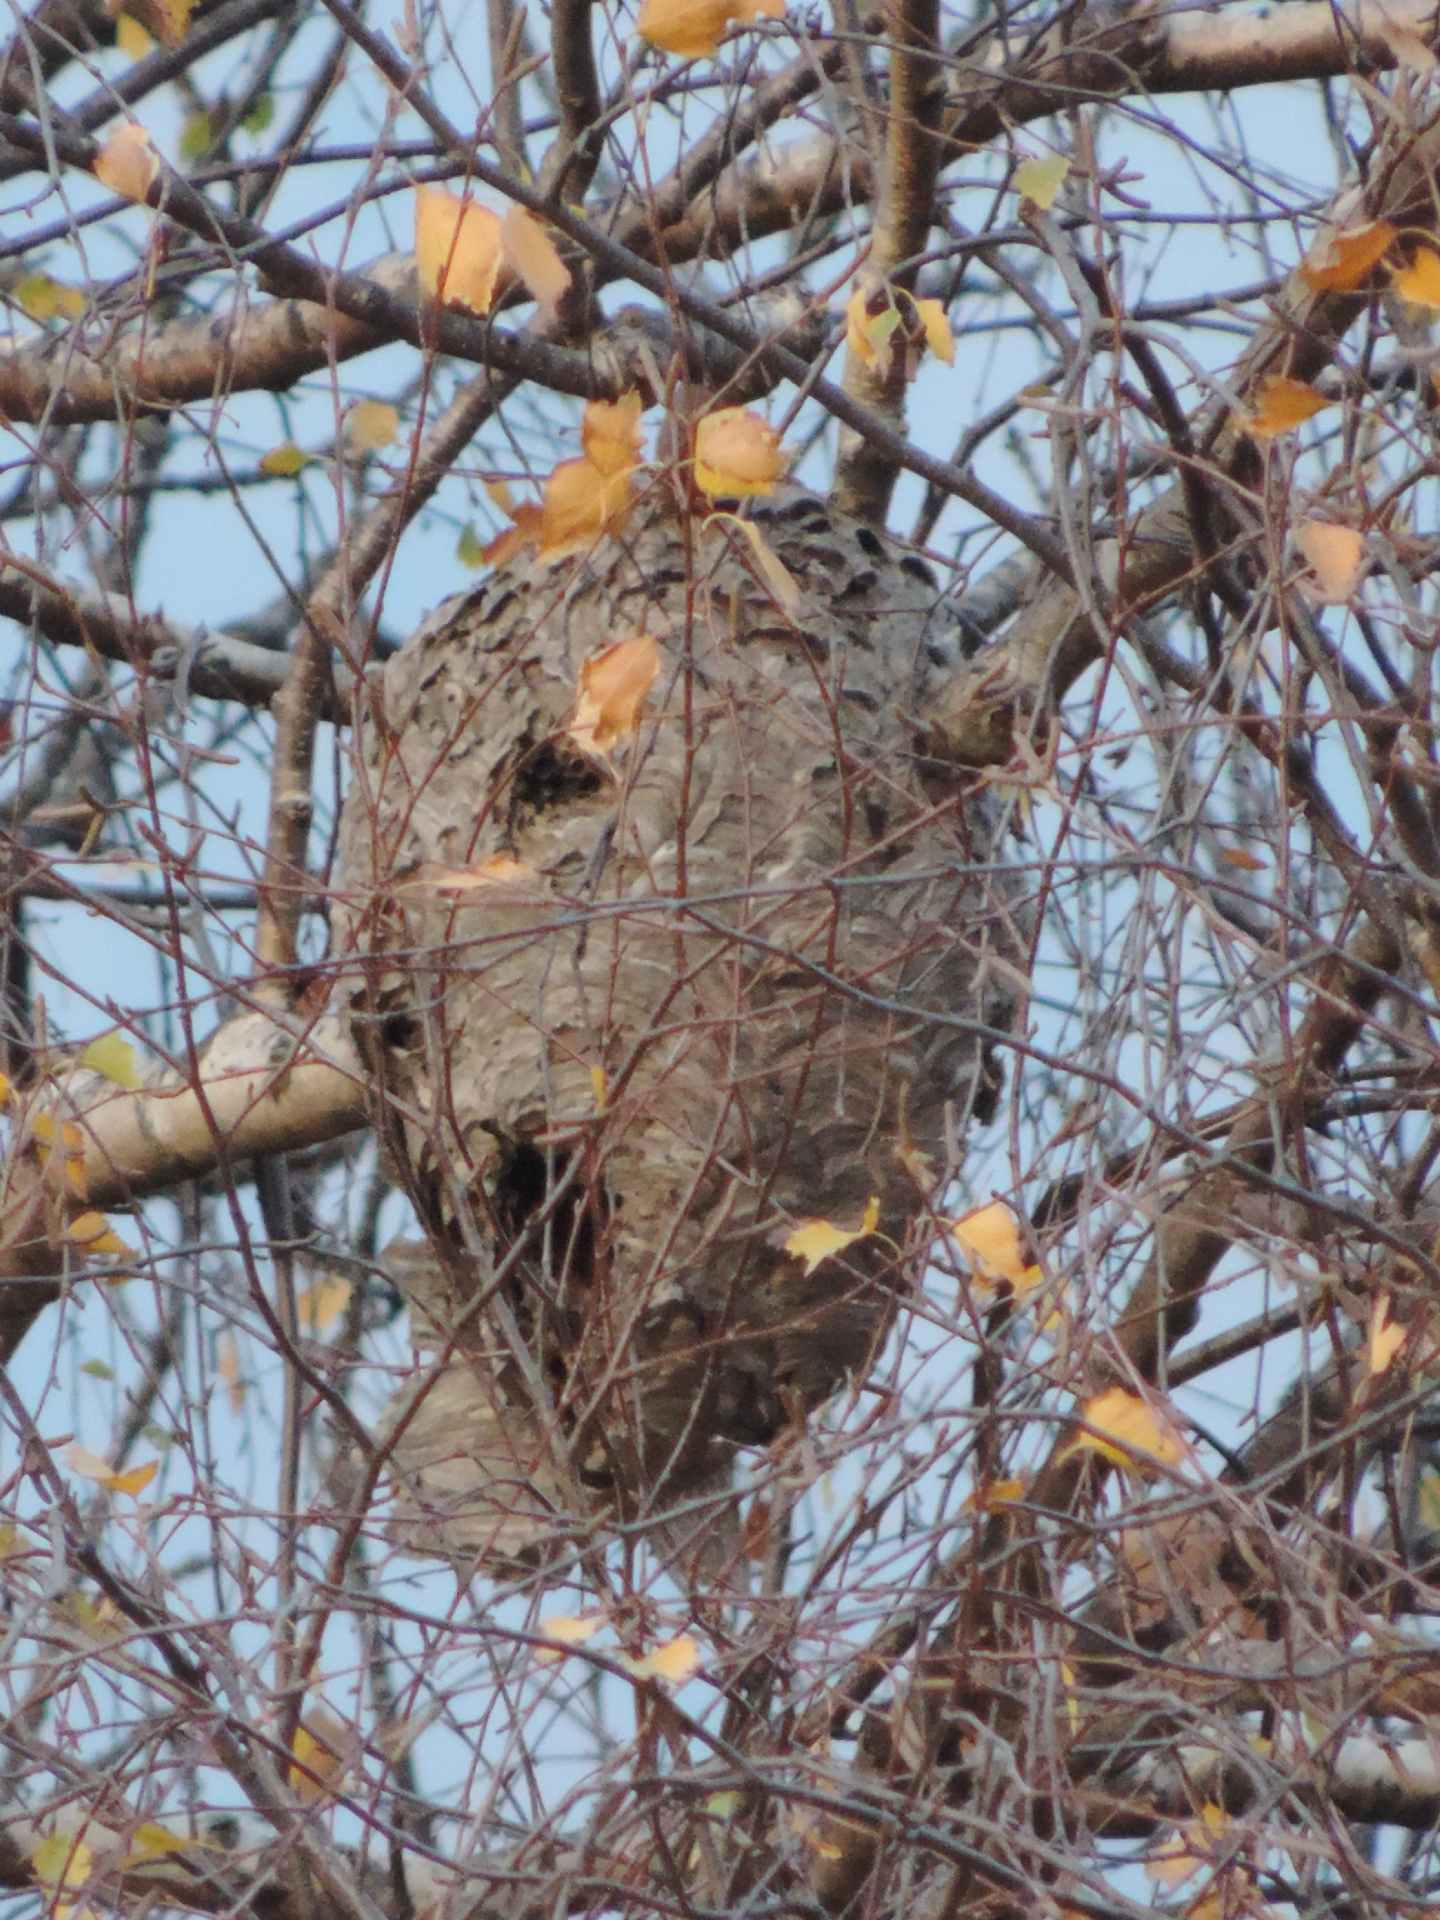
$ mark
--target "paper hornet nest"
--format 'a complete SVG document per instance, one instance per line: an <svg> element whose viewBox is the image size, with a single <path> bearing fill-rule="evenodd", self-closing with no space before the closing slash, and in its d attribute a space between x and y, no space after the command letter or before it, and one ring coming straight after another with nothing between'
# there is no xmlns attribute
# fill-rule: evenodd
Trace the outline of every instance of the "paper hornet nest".
<svg viewBox="0 0 1440 1920"><path fill-rule="evenodd" d="M926 708L962 660L958 630L927 564L795 490L753 511L759 543L730 515L704 516L658 484L621 530L578 559L517 559L439 609L388 664L360 727L340 842L338 940L354 1027L371 1075L374 1119L427 1234L393 1260L427 1364L389 1410L397 1544L489 1570L540 1560L611 1521L675 1527L724 1481L735 1448L768 1444L871 1364L922 1262L931 1204L969 1119L992 1110L1000 1081L995 1038L1014 1021L1025 946L984 784L923 752ZM797 1227L818 1219L861 1236L817 1259L786 1248Z"/></svg>

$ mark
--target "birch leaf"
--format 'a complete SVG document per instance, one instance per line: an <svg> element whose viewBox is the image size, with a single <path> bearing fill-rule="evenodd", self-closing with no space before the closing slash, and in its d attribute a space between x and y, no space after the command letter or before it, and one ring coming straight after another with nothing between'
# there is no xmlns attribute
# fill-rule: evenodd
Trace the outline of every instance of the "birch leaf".
<svg viewBox="0 0 1440 1920"><path fill-rule="evenodd" d="M1018 1219L1006 1202L997 1199L948 1224L948 1229L980 1286L992 1288L1003 1285L1022 1293L1032 1291L1044 1282L1042 1267L1029 1259L1023 1243Z"/></svg>
<svg viewBox="0 0 1440 1920"><path fill-rule="evenodd" d="M346 416L345 429L347 442L355 450L365 452L377 451L393 443L399 430L399 415L395 405L375 400L364 400L357 403Z"/></svg>
<svg viewBox="0 0 1440 1920"><path fill-rule="evenodd" d="M771 495L787 470L788 462L781 447L780 434L758 414L742 407L721 408L704 416L697 427L695 445L695 477L697 485L710 496L751 497Z"/></svg>
<svg viewBox="0 0 1440 1920"><path fill-rule="evenodd" d="M1012 183L1016 191L1044 212L1051 208L1070 170L1070 159L1059 155L1046 155L1025 160L1016 170Z"/></svg>
<svg viewBox="0 0 1440 1920"><path fill-rule="evenodd" d="M650 690L658 674L661 658L659 647L652 636L642 633L594 653L580 666L576 714L567 732L581 752L601 757L637 728Z"/></svg>
<svg viewBox="0 0 1440 1920"><path fill-rule="evenodd" d="M115 193L138 202L144 202L160 171L160 160L147 131L140 123L132 120L126 122L106 139L92 165L97 179Z"/></svg>
<svg viewBox="0 0 1440 1920"><path fill-rule="evenodd" d="M1315 573L1320 599L1327 604L1339 604L1348 601L1358 582L1365 564L1365 542L1362 534L1353 527L1313 520L1304 522L1295 532L1295 545Z"/></svg>
<svg viewBox="0 0 1440 1920"><path fill-rule="evenodd" d="M1388 1296L1378 1301L1372 1311L1367 1343L1367 1359L1369 1372L1372 1377L1377 1377L1387 1371L1405 1344L1408 1336L1405 1326L1390 1320L1390 1301Z"/></svg>
<svg viewBox="0 0 1440 1920"><path fill-rule="evenodd" d="M141 1085L137 1054L132 1044L117 1030L91 1040L80 1055L81 1064L103 1075L106 1079L127 1090L134 1090Z"/></svg>
<svg viewBox="0 0 1440 1920"><path fill-rule="evenodd" d="M1344 231L1330 230L1321 236L1301 263L1299 270L1302 280L1314 291L1351 291L1360 287L1396 238L1396 229L1387 222L1375 221Z"/></svg>
<svg viewBox="0 0 1440 1920"><path fill-rule="evenodd" d="M1243 430L1255 438L1268 439L1293 430L1333 403L1312 386L1284 375L1272 375L1263 378L1256 389L1254 410L1239 419Z"/></svg>
<svg viewBox="0 0 1440 1920"><path fill-rule="evenodd" d="M512 206L501 222L501 249L504 262L522 282L527 290L542 306L553 307L571 285L571 274L542 224L525 208Z"/></svg>
<svg viewBox="0 0 1440 1920"><path fill-rule="evenodd" d="M807 1275L813 1273L821 1262L840 1253L853 1244L873 1234L878 1226L880 1207L878 1196L872 1196L867 1204L861 1225L852 1231L839 1227L824 1219L807 1220L790 1232L783 1242L783 1251L804 1261Z"/></svg>
<svg viewBox="0 0 1440 1920"><path fill-rule="evenodd" d="M1155 1465L1176 1466L1186 1457L1185 1443L1168 1423L1163 1421L1147 1401L1121 1387L1111 1387L1084 1404L1079 1413L1089 1431L1082 1431L1057 1457L1063 1461L1080 1452L1090 1451L1123 1468L1140 1472L1153 1471Z"/></svg>
<svg viewBox="0 0 1440 1920"><path fill-rule="evenodd" d="M353 1289L348 1279L333 1274L302 1290L296 1297L296 1315L299 1326L308 1333L317 1334L325 1331L339 1320L349 1303Z"/></svg>
<svg viewBox="0 0 1440 1920"><path fill-rule="evenodd" d="M656 1678L671 1684L681 1684L693 1676L701 1661L701 1648L690 1635L681 1635L671 1641L663 1644L643 1659L623 1662L631 1675L638 1679Z"/></svg>
<svg viewBox="0 0 1440 1920"><path fill-rule="evenodd" d="M1440 254L1430 247L1420 247L1409 264L1393 271L1392 283L1396 292L1405 300L1431 310L1440 310Z"/></svg>
<svg viewBox="0 0 1440 1920"><path fill-rule="evenodd" d="M440 188L426 185L415 189L415 248L419 283L423 293L449 304L462 306L479 315L487 314L493 304L501 262L501 220L492 210Z"/></svg>

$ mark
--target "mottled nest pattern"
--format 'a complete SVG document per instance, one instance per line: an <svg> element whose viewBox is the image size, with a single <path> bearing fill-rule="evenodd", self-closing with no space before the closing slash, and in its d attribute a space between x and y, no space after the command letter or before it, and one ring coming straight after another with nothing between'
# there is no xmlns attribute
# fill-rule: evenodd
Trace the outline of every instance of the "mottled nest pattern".
<svg viewBox="0 0 1440 1920"><path fill-rule="evenodd" d="M372 1079L376 1123L425 1226L427 1245L396 1249L394 1266L431 1364L390 1410L398 1542L486 1567L540 1557L617 1516L644 1527L723 1482L735 1448L768 1444L870 1366L922 1261L934 1199L972 1117L992 1111L1000 1079L996 1037L1012 1024L1026 945L984 783L924 752L926 709L963 659L958 628L929 566L803 493L760 505L752 517L799 589L787 610L734 519L709 517L662 488L586 557L517 560L440 607L387 666L363 724L341 832L340 893L347 990ZM600 649L642 631L658 641L662 663L640 723L601 761L571 739L581 666ZM877 1196L878 1230L809 1270L784 1241L807 1218L859 1226ZM502 876L456 887L461 868Z"/></svg>

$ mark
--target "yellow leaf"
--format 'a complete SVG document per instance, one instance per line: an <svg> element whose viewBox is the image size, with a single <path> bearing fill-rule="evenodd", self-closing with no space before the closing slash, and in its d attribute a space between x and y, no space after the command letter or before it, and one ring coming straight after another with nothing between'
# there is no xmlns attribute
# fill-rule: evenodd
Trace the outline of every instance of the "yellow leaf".
<svg viewBox="0 0 1440 1920"><path fill-rule="evenodd" d="M186 36L196 0L124 0L125 14L132 14L137 24L165 46L172 49L179 46ZM107 0L107 11L117 11L116 0ZM117 29L117 45L121 43Z"/></svg>
<svg viewBox="0 0 1440 1920"><path fill-rule="evenodd" d="M630 471L607 474L586 457L561 462L548 478L539 518L539 544L542 555L555 557L589 547L603 532L620 524L628 513L634 496ZM521 529L520 515L517 511L517 530Z"/></svg>
<svg viewBox="0 0 1440 1920"><path fill-rule="evenodd" d="M136 1251L120 1238L111 1227L104 1215L94 1211L87 1211L75 1216L65 1224L65 1238L75 1243L86 1256L105 1256L121 1259L133 1259L137 1257Z"/></svg>
<svg viewBox="0 0 1440 1920"><path fill-rule="evenodd" d="M1043 211L1051 208L1070 170L1070 161L1062 155L1047 155L1026 159L1016 170L1012 183L1017 192Z"/></svg>
<svg viewBox="0 0 1440 1920"><path fill-rule="evenodd" d="M661 663L660 649L652 636L642 633L592 654L580 667L577 710L567 732L582 752L603 757L613 745L635 731Z"/></svg>
<svg viewBox="0 0 1440 1920"><path fill-rule="evenodd" d="M584 1644L606 1623L606 1615L602 1612L580 1616L548 1616L539 1622L539 1632L559 1645L542 1649L537 1650L537 1660L549 1664L565 1659L567 1649Z"/></svg>
<svg viewBox="0 0 1440 1920"><path fill-rule="evenodd" d="M1420 247L1410 263L1392 271L1392 283L1396 292L1406 301L1434 310L1440 310L1440 254L1431 248Z"/></svg>
<svg viewBox="0 0 1440 1920"><path fill-rule="evenodd" d="M698 424L695 442L695 477L697 485L710 496L749 497L770 495L787 470L788 461L780 445L780 434L758 414L742 407L728 407L706 414Z"/></svg>
<svg viewBox="0 0 1440 1920"><path fill-rule="evenodd" d="M889 365L894 334L900 323L901 317L887 290L866 289L858 280L846 308L846 345L864 365L882 373Z"/></svg>
<svg viewBox="0 0 1440 1920"><path fill-rule="evenodd" d="M1264 376L1256 389L1254 411L1241 417L1239 423L1244 431L1256 438L1267 439L1295 429L1332 402L1311 386L1284 375Z"/></svg>
<svg viewBox="0 0 1440 1920"><path fill-rule="evenodd" d="M348 1305L353 1289L350 1281L338 1276L330 1276L303 1290L296 1296L296 1315L299 1326L309 1333L321 1333L338 1320Z"/></svg>
<svg viewBox="0 0 1440 1920"><path fill-rule="evenodd" d="M0 1073L0 1108L9 1103L12 1095L12 1085L7 1075Z"/></svg>
<svg viewBox="0 0 1440 1920"><path fill-rule="evenodd" d="M1265 860L1243 848L1223 846L1218 849L1218 857L1223 864L1240 871L1251 872L1264 871L1267 865Z"/></svg>
<svg viewBox="0 0 1440 1920"><path fill-rule="evenodd" d="M467 524L458 539L455 551L457 560L468 569L475 570L487 564L487 556L485 544L481 541L472 524Z"/></svg>
<svg viewBox="0 0 1440 1920"><path fill-rule="evenodd" d="M77 1444L73 1444L66 1450L65 1461L70 1470L86 1478L94 1480L110 1490L135 1495L143 1491L158 1473L158 1462L154 1461L117 1473L104 1458Z"/></svg>
<svg viewBox="0 0 1440 1920"><path fill-rule="evenodd" d="M1328 605L1347 602L1358 582L1365 564L1365 543L1362 534L1352 527L1319 521L1306 521L1296 529L1294 537L1297 548L1313 569L1319 588L1318 598Z"/></svg>
<svg viewBox="0 0 1440 1920"><path fill-rule="evenodd" d="M375 400L363 400L352 407L345 420L346 438L350 446L361 452L377 451L389 445L395 440L399 427L399 413L393 405Z"/></svg>
<svg viewBox="0 0 1440 1920"><path fill-rule="evenodd" d="M421 186L416 189L415 214L415 248L421 292L484 316L493 304L501 262L501 220L493 211L438 187Z"/></svg>
<svg viewBox="0 0 1440 1920"><path fill-rule="evenodd" d="M611 476L627 474L637 467L642 457L641 422L643 403L639 392L629 391L614 402L592 401L587 404L582 424L582 446L585 458L604 475Z"/></svg>
<svg viewBox="0 0 1440 1920"><path fill-rule="evenodd" d="M13 298L30 318L41 323L60 317L75 319L84 316L88 303L81 289L63 284L42 271L24 275L13 288Z"/></svg>
<svg viewBox="0 0 1440 1920"><path fill-rule="evenodd" d="M118 1086L132 1090L142 1085L135 1048L117 1030L93 1039L80 1055L81 1064L98 1072Z"/></svg>
<svg viewBox="0 0 1440 1920"><path fill-rule="evenodd" d="M1121 1467L1144 1472L1158 1464L1174 1466L1185 1458L1186 1446L1172 1426L1162 1420L1143 1398L1120 1387L1109 1388L1085 1404L1079 1412L1089 1431L1083 1431L1057 1455L1061 1462L1080 1452L1091 1451Z"/></svg>
<svg viewBox="0 0 1440 1920"><path fill-rule="evenodd" d="M685 58L708 56L714 52L731 18L746 24L763 17L783 19L785 8L784 0L644 0L636 24L637 33L655 46Z"/></svg>
<svg viewBox="0 0 1440 1920"><path fill-rule="evenodd" d="M309 456L293 442L287 441L266 453L259 461L259 471L273 477L293 477L299 474L308 463Z"/></svg>
<svg viewBox="0 0 1440 1920"><path fill-rule="evenodd" d="M593 1096L597 1112L603 1114L606 1110L608 1098L608 1078L605 1068L599 1065L591 1065L590 1074Z"/></svg>
<svg viewBox="0 0 1440 1920"><path fill-rule="evenodd" d="M146 130L140 123L132 120L124 123L102 144L93 164L93 171L98 180L115 193L139 202L145 201L160 172L160 161Z"/></svg>
<svg viewBox="0 0 1440 1920"><path fill-rule="evenodd" d="M1377 1301L1372 1310L1367 1346L1368 1371L1373 1378L1386 1372L1406 1342L1408 1335L1404 1325L1393 1322L1390 1318L1390 1301L1388 1296Z"/></svg>
<svg viewBox="0 0 1440 1920"><path fill-rule="evenodd" d="M845 1230L823 1219L814 1219L806 1221L789 1233L783 1241L783 1251L804 1261L807 1275L813 1273L820 1263L874 1233L879 1221L879 1196L872 1196L867 1204L861 1225L856 1230Z"/></svg>
<svg viewBox="0 0 1440 1920"><path fill-rule="evenodd" d="M1020 1293L1032 1291L1044 1282L1042 1267L1028 1259L1017 1218L1009 1206L998 1199L946 1224L981 1289L1005 1286Z"/></svg>
<svg viewBox="0 0 1440 1920"><path fill-rule="evenodd" d="M501 224L501 249L504 262L523 283L529 293L543 306L553 307L570 286L571 274L542 224L526 209L514 205L506 212Z"/></svg>
<svg viewBox="0 0 1440 1920"><path fill-rule="evenodd" d="M124 1862L126 1868L141 1866L147 1861L165 1858L176 1853L203 1850L222 1851L218 1844L202 1836L180 1834L158 1823L148 1822L140 1825L131 1838L130 1851Z"/></svg>
<svg viewBox="0 0 1440 1920"><path fill-rule="evenodd" d="M90 1878L93 1866L93 1851L88 1845L71 1834L52 1832L40 1840L30 1851L30 1862L36 1878L52 1889L75 1888L84 1885Z"/></svg>
<svg viewBox="0 0 1440 1920"><path fill-rule="evenodd" d="M345 1755L350 1744L349 1730L322 1706L313 1710L297 1726L292 1747L295 1763L290 1770L290 1784L299 1799L306 1804L313 1804L326 1796L327 1786L342 1775L346 1767Z"/></svg>
<svg viewBox="0 0 1440 1920"><path fill-rule="evenodd" d="M662 1645L646 1657L637 1661L627 1660L623 1663L634 1678L658 1678L671 1684L680 1684L689 1679L698 1668L702 1655L698 1644L690 1635L682 1635Z"/></svg>
<svg viewBox="0 0 1440 1920"><path fill-rule="evenodd" d="M129 13L120 13L116 23L116 47L132 61L142 58L153 49L155 42L145 27Z"/></svg>
<svg viewBox="0 0 1440 1920"><path fill-rule="evenodd" d="M943 302L933 299L918 299L913 303L922 325L928 347L933 355L947 365L954 364L955 350L953 333Z"/></svg>
<svg viewBox="0 0 1440 1920"><path fill-rule="evenodd" d="M1314 291L1351 291L1360 287L1396 238L1396 229L1387 222L1376 221L1343 231L1330 229L1320 237L1298 267L1302 280Z"/></svg>
<svg viewBox="0 0 1440 1920"><path fill-rule="evenodd" d="M965 1510L975 1512L988 1512L998 1507L1015 1503L1024 1498L1025 1482L1019 1479L1002 1479L977 1487L964 1503Z"/></svg>

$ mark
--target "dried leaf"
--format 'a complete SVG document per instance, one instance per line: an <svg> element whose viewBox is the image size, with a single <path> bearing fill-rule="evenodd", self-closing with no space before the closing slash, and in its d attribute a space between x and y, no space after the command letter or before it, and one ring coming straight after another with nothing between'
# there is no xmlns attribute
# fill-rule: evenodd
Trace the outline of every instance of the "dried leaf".
<svg viewBox="0 0 1440 1920"><path fill-rule="evenodd" d="M660 649L652 636L642 633L592 654L580 667L576 715L567 732L583 753L604 757L615 744L636 730L650 690L658 674L661 661Z"/></svg>
<svg viewBox="0 0 1440 1920"><path fill-rule="evenodd" d="M641 419L644 402L637 391L624 393L616 402L592 401L587 404L582 423L582 448L586 459L604 475L630 474L642 460Z"/></svg>
<svg viewBox="0 0 1440 1920"><path fill-rule="evenodd" d="M1433 310L1440 310L1440 254L1431 248L1421 246L1408 264L1392 271L1392 284L1396 293L1409 302Z"/></svg>
<svg viewBox="0 0 1440 1920"><path fill-rule="evenodd" d="M534 868L508 854L498 853L469 867L459 868L443 866L437 863L424 863L403 882L405 888L450 893L461 893L501 886L531 886L539 884L539 877Z"/></svg>
<svg viewBox="0 0 1440 1920"><path fill-rule="evenodd" d="M548 478L539 521L539 545L541 553L552 558L589 547L602 533L622 523L634 500L630 470L607 474L585 456L560 463Z"/></svg>
<svg viewBox="0 0 1440 1920"><path fill-rule="evenodd" d="M1343 231L1330 229L1320 237L1300 264L1299 271L1302 280L1314 291L1353 291L1361 286L1396 238L1396 229L1387 222L1376 221Z"/></svg>
<svg viewBox="0 0 1440 1920"><path fill-rule="evenodd" d="M352 1283L343 1277L332 1275L302 1290L296 1297L296 1315L299 1326L308 1333L317 1334L323 1332L340 1319L348 1305L353 1291Z"/></svg>
<svg viewBox="0 0 1440 1920"><path fill-rule="evenodd" d="M95 177L113 192L138 202L145 201L160 172L160 159L145 128L138 122L131 120L124 123L103 143L93 164Z"/></svg>
<svg viewBox="0 0 1440 1920"><path fill-rule="evenodd" d="M902 319L886 290L865 289L858 281L845 309L847 347L864 365L882 374L888 367L893 347L893 337Z"/></svg>
<svg viewBox="0 0 1440 1920"><path fill-rule="evenodd" d="M872 1196L867 1204L861 1225L856 1230L847 1230L822 1219L808 1220L789 1233L783 1241L783 1251L804 1261L807 1275L813 1273L822 1261L832 1257L875 1232L879 1221L880 1205L878 1196Z"/></svg>
<svg viewBox="0 0 1440 1920"><path fill-rule="evenodd" d="M1284 375L1271 374L1261 379L1255 394L1256 405L1251 413L1241 416L1239 423L1244 431L1256 438L1267 439L1295 429L1323 409L1333 403L1313 387Z"/></svg>
<svg viewBox="0 0 1440 1920"><path fill-rule="evenodd" d="M538 1661L549 1665L566 1658L566 1650L585 1643L607 1622L605 1612L580 1616L550 1616L542 1619L539 1624L540 1633L559 1644L555 1647L538 1649L537 1656Z"/></svg>
<svg viewBox="0 0 1440 1920"><path fill-rule="evenodd" d="M1032 1291L1044 1282L1043 1268L1028 1258L1016 1215L1006 1203L997 1199L946 1225L981 1288L992 1288L1002 1285L1021 1293Z"/></svg>
<svg viewBox="0 0 1440 1920"><path fill-rule="evenodd" d="M132 1044L117 1030L93 1039L80 1054L81 1064L98 1072L115 1084L128 1090L134 1090L141 1085L137 1054Z"/></svg>
<svg viewBox="0 0 1440 1920"><path fill-rule="evenodd" d="M171 50L179 46L188 32L196 0L125 0L124 12L120 17L132 16L142 29ZM107 0L107 11L114 15L119 9L114 0ZM117 29L117 44L121 43Z"/></svg>
<svg viewBox="0 0 1440 1920"><path fill-rule="evenodd" d="M1247 872L1257 872L1266 870L1267 862L1244 848L1223 846L1218 849L1217 856L1222 863L1236 870Z"/></svg>
<svg viewBox="0 0 1440 1920"><path fill-rule="evenodd" d="M358 451L367 452L376 451L390 445L396 438L399 428L399 414L397 408L391 404L375 400L363 400L352 407L346 418L345 431L348 444Z"/></svg>
<svg viewBox="0 0 1440 1920"><path fill-rule="evenodd" d="M624 1664L631 1675L639 1679L659 1679L671 1684L681 1684L693 1676L700 1664L702 1654L699 1644L689 1635L682 1635L658 1647L648 1656L638 1661L626 1660Z"/></svg>
<svg viewBox="0 0 1440 1920"><path fill-rule="evenodd" d="M1066 157L1054 154L1026 159L1016 170L1012 183L1017 192L1043 211L1051 208L1070 171L1070 161Z"/></svg>
<svg viewBox="0 0 1440 1920"><path fill-rule="evenodd" d="M702 418L696 431L694 472L697 485L710 496L747 497L770 495L789 467L780 443L780 435L759 414L739 406L714 410Z"/></svg>
<svg viewBox="0 0 1440 1920"><path fill-rule="evenodd" d="M415 249L421 293L484 316L493 305L501 262L501 220L492 210L440 188L422 185L415 190Z"/></svg>
<svg viewBox="0 0 1440 1920"><path fill-rule="evenodd" d="M225 1385L231 1411L237 1415L243 1411L245 1399L245 1384L242 1377L238 1342L233 1332L227 1329L219 1335L216 1348L216 1368Z"/></svg>
<svg viewBox="0 0 1440 1920"><path fill-rule="evenodd" d="M259 460L259 471L273 477L293 477L301 472L308 463L309 457L298 445L288 440L268 452Z"/></svg>
<svg viewBox="0 0 1440 1920"><path fill-rule="evenodd" d="M1145 1399L1120 1387L1112 1387L1083 1405L1079 1414L1091 1431L1083 1431L1057 1456L1061 1462L1080 1452L1091 1451L1121 1467L1142 1472L1152 1470L1155 1464L1176 1466L1187 1456L1185 1444L1176 1431Z"/></svg>
<svg viewBox="0 0 1440 1920"><path fill-rule="evenodd" d="M746 25L761 18L784 19L785 0L645 0L636 22L636 31L653 45L684 58L712 55L732 18Z"/></svg>
<svg viewBox="0 0 1440 1920"><path fill-rule="evenodd" d="M1304 522L1295 531L1295 545L1314 571L1319 589L1318 598L1328 605L1347 602L1359 580L1365 564L1365 542L1362 534L1353 527L1313 520Z"/></svg>
<svg viewBox="0 0 1440 1920"><path fill-rule="evenodd" d="M705 527L723 523L734 527L748 540L759 573L786 615L793 619L800 605L800 589L794 577L770 545L757 523L730 512L716 511L707 516Z"/></svg>
<svg viewBox="0 0 1440 1920"><path fill-rule="evenodd" d="M1398 67L1423 76L1435 71L1437 56L1422 35L1406 23L1392 19L1383 8L1377 9L1375 29L1380 39L1393 55Z"/></svg>
<svg viewBox="0 0 1440 1920"><path fill-rule="evenodd" d="M1406 1327L1390 1319L1390 1299L1386 1296L1377 1301L1372 1310L1367 1343L1367 1363L1371 1377L1376 1377L1387 1371L1405 1344L1408 1336Z"/></svg>
<svg viewBox="0 0 1440 1920"><path fill-rule="evenodd" d="M530 294L543 306L553 307L571 284L571 274L542 224L526 209L514 205L507 211L501 223L501 253L505 264L522 282Z"/></svg>

